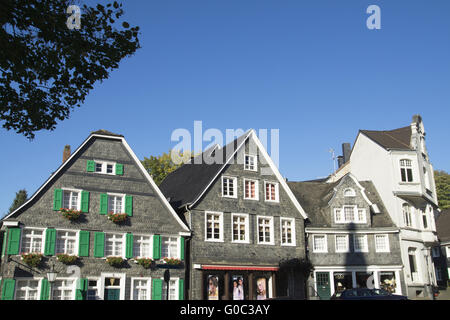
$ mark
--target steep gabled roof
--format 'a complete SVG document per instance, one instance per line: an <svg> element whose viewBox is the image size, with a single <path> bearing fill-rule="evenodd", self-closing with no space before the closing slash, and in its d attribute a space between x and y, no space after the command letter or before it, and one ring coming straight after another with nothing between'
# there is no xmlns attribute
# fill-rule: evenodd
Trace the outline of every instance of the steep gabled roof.
<svg viewBox="0 0 450 320"><path fill-rule="evenodd" d="M93 139L98 138L118 140L121 141L126 150L127 150L137 165L160 199L184 230L189 233L189 229L186 225L175 212L149 174L126 141L122 135L118 135L105 130L100 130L91 133L87 139L77 148L65 162L61 164L57 170L51 174L51 175L37 191L21 206L0 220L3 221L20 214L39 194L44 191L45 187L57 178L58 174L67 166L71 163L71 160L79 154L85 145L86 145Z"/></svg>
<svg viewBox="0 0 450 320"><path fill-rule="evenodd" d="M450 209L446 209L448 210L444 210L441 212L436 220L436 230L438 234L438 237L441 242L445 242L450 241Z"/></svg>
<svg viewBox="0 0 450 320"><path fill-rule="evenodd" d="M307 215L302 207L275 165L256 135L255 130L250 130L241 136L222 148L215 146L204 152L168 175L163 181L160 186L161 190L173 206L178 209L187 206L192 207L198 201L214 182L230 161L249 138L253 139L259 150L281 185L301 215L306 219ZM211 158L210 152L215 152L216 159L224 160L219 163L204 162L204 159Z"/></svg>
<svg viewBox="0 0 450 320"><path fill-rule="evenodd" d="M382 147L388 150L393 149L412 150L410 145L412 132L410 126L404 127L388 131L361 130L359 131L365 135L369 138L374 141Z"/></svg>

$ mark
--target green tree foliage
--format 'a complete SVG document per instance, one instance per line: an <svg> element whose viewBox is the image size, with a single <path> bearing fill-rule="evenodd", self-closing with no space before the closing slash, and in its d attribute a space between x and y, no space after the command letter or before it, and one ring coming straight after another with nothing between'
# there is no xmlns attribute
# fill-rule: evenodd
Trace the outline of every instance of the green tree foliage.
<svg viewBox="0 0 450 320"><path fill-rule="evenodd" d="M24 189L17 191L16 194L15 199L14 199L12 204L10 208L9 209L8 214L12 212L18 208L23 204L25 203L28 198L27 191Z"/></svg>
<svg viewBox="0 0 450 320"><path fill-rule="evenodd" d="M119 23L123 12L122 5L116 2L96 6L80 5L80 29L70 29L67 25L68 19L73 13L67 14L68 6L77 3L70 0L1 0L0 8L0 122L6 130L12 130L32 140L38 130L54 130L58 120L68 119L73 107L79 107L96 82L107 79L110 72L117 68L122 59L133 54L140 47L138 39L139 27L131 27L126 21Z"/></svg>
<svg viewBox="0 0 450 320"><path fill-rule="evenodd" d="M435 178L436 190L440 209L446 209L450 208L450 176L447 172L439 170L435 170L434 173Z"/></svg>
<svg viewBox="0 0 450 320"><path fill-rule="evenodd" d="M148 171L157 185L161 185L160 184L168 174L179 168L184 162L190 160L192 152L187 152L183 153L174 151L172 157L172 151L167 152L159 156L151 156L148 158L146 157L141 161L146 170Z"/></svg>

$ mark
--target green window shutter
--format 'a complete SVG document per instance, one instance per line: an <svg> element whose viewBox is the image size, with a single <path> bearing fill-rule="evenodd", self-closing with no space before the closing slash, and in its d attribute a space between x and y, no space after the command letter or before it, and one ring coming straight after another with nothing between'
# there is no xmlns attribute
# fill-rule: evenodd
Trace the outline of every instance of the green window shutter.
<svg viewBox="0 0 450 320"><path fill-rule="evenodd" d="M41 287L40 300L49 300L50 287L49 284L48 280L45 278L43 278L41 282Z"/></svg>
<svg viewBox="0 0 450 320"><path fill-rule="evenodd" d="M6 252L7 235L7 228L4 232L3 238L2 249L2 256L4 256Z"/></svg>
<svg viewBox="0 0 450 320"><path fill-rule="evenodd" d="M7 248L7 253L10 255L18 255L19 253L20 243L21 233L21 229L19 228L13 228L9 229L9 234Z"/></svg>
<svg viewBox="0 0 450 320"><path fill-rule="evenodd" d="M102 232L95 232L94 239L94 257L95 257L99 258L104 257L104 250L105 234Z"/></svg>
<svg viewBox="0 0 450 320"><path fill-rule="evenodd" d="M184 260L185 250L185 239L184 237L180 237L180 260Z"/></svg>
<svg viewBox="0 0 450 320"><path fill-rule="evenodd" d="M125 198L125 213L129 216L131 217L133 214L133 197L130 195L126 195Z"/></svg>
<svg viewBox="0 0 450 320"><path fill-rule="evenodd" d="M56 211L60 210L62 208L63 198L63 190L61 189L55 189L54 192L54 199L53 210Z"/></svg>
<svg viewBox="0 0 450 320"><path fill-rule="evenodd" d="M161 279L153 279L152 282L153 286L152 291L152 300L162 300L162 290L163 280Z"/></svg>
<svg viewBox="0 0 450 320"><path fill-rule="evenodd" d="M116 173L115 171L116 175L123 175L123 168L124 170L123 164L120 164L116 163L115 167Z"/></svg>
<svg viewBox="0 0 450 320"><path fill-rule="evenodd" d="M91 160L87 160L87 169L86 167L87 172L95 172L95 161Z"/></svg>
<svg viewBox="0 0 450 320"><path fill-rule="evenodd" d="M153 260L157 260L161 258L161 248L160 235L154 235L153 238Z"/></svg>
<svg viewBox="0 0 450 320"><path fill-rule="evenodd" d="M80 278L78 282L76 291L75 300L86 300L86 296L88 287L88 279L84 278Z"/></svg>
<svg viewBox="0 0 450 320"><path fill-rule="evenodd" d="M184 279L181 279L180 277L179 282L179 300L184 300Z"/></svg>
<svg viewBox="0 0 450 320"><path fill-rule="evenodd" d="M133 257L133 235L129 233L127 233L126 236L126 252L125 256L128 260L129 259Z"/></svg>
<svg viewBox="0 0 450 320"><path fill-rule="evenodd" d="M55 255L56 235L56 230L51 228L48 228L46 231L45 240L44 255L48 256L52 256Z"/></svg>
<svg viewBox="0 0 450 320"><path fill-rule="evenodd" d="M2 300L12 300L14 299L15 283L15 279L3 279L2 292Z"/></svg>
<svg viewBox="0 0 450 320"><path fill-rule="evenodd" d="M84 213L88 213L89 211L89 201L90 193L87 191L81 191L81 211Z"/></svg>
<svg viewBox="0 0 450 320"><path fill-rule="evenodd" d="M108 213L108 195L106 194L101 194L100 197L100 214L105 215Z"/></svg>
<svg viewBox="0 0 450 320"><path fill-rule="evenodd" d="M79 234L79 251L78 255L81 257L88 257L89 255L90 234L90 232L89 231L81 230Z"/></svg>

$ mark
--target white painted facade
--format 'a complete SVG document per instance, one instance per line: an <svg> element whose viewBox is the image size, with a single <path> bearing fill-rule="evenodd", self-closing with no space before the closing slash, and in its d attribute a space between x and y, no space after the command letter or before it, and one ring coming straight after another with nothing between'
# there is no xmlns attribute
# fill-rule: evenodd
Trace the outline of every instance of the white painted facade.
<svg viewBox="0 0 450 320"><path fill-rule="evenodd" d="M415 116L411 128L411 140L410 149L386 149L363 133L359 133L355 142L346 170L350 171L359 181L369 180L373 182L381 197L383 202L393 221L400 230L401 251L407 290L410 297L430 295L430 285L436 285L435 271L431 254L431 245L439 240L437 238L434 212L438 207L433 168L430 162L426 148L424 127L420 117ZM401 160L411 160L412 181L403 183L401 172ZM404 211L408 211L406 205L410 205L410 213L406 219Z"/></svg>

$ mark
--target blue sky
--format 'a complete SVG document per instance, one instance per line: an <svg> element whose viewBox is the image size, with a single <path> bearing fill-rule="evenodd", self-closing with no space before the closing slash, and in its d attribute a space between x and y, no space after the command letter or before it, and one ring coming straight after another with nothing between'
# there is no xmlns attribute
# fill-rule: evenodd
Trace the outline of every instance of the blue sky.
<svg viewBox="0 0 450 320"><path fill-rule="evenodd" d="M424 1L300 0L203 0L138 1L124 2L125 18L132 25L140 25L142 48L133 56L123 61L107 80L96 85L83 106L77 109L52 132L39 132L32 142L17 134L0 129L2 179L0 185L0 216L7 211L17 191L24 187L31 196L60 164L64 145L70 144L74 151L93 130L104 129L123 134L139 158L166 152L177 144L169 139L176 128L193 129L195 119L203 122L203 129L216 128L225 133L225 129L280 129L280 172L291 180L306 180L329 175L333 167L328 149L333 148L340 154L342 141L353 143L359 129L386 130L410 125L413 114L422 114L427 135L427 145L434 168L450 171L449 129L450 73L450 2L445 0ZM366 27L367 7L376 3L381 9L381 30L370 30Z"/></svg>

